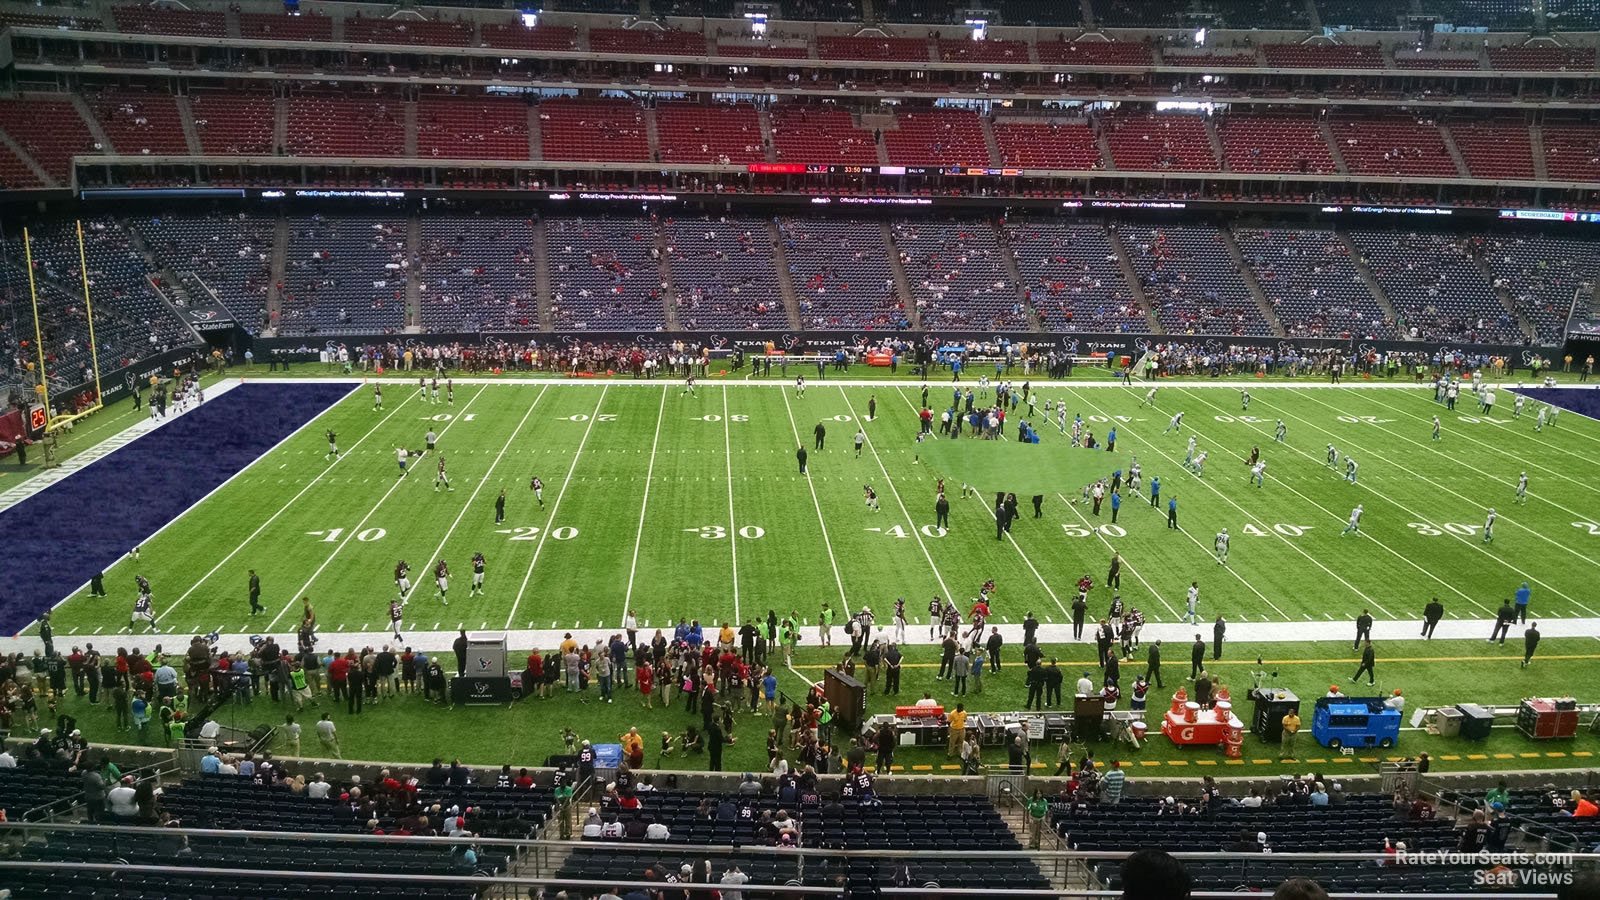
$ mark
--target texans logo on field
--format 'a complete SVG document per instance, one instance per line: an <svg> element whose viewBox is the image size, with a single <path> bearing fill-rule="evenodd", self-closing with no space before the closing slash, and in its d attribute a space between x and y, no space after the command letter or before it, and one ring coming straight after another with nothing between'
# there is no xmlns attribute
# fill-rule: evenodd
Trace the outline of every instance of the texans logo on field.
<svg viewBox="0 0 1600 900"><path fill-rule="evenodd" d="M650 348L658 346L658 340L655 336L651 335L640 334L635 336L634 343L643 348Z"/></svg>
<svg viewBox="0 0 1600 900"><path fill-rule="evenodd" d="M860 345L866 342L865 340L860 334L852 333L850 340L853 345Z"/></svg>
<svg viewBox="0 0 1600 900"><path fill-rule="evenodd" d="M476 660L480 671L487 671L491 666L491 660L481 657Z"/></svg>
<svg viewBox="0 0 1600 900"><path fill-rule="evenodd" d="M722 348L727 346L728 342L727 338L717 334L711 334L708 339L708 345L713 348Z"/></svg>
<svg viewBox="0 0 1600 900"><path fill-rule="evenodd" d="M782 346L787 350L793 350L798 348L801 344L801 340L797 337L791 334L785 333L781 339Z"/></svg>
<svg viewBox="0 0 1600 900"><path fill-rule="evenodd" d="M1531 365L1533 358L1536 354L1532 351L1528 350L1524 350L1521 355L1521 361L1523 365Z"/></svg>
<svg viewBox="0 0 1600 900"><path fill-rule="evenodd" d="M1134 344L1137 350L1141 353L1145 353L1150 352L1152 346L1150 340L1143 338L1135 340Z"/></svg>

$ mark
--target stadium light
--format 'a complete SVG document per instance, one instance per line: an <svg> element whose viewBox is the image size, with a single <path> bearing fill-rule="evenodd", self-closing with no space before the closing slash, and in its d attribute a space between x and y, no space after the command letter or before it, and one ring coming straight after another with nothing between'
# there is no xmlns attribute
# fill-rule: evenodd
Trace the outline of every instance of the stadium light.
<svg viewBox="0 0 1600 900"><path fill-rule="evenodd" d="M1198 28L1193 35L1193 41L1196 47L1205 46L1208 34L1208 29L1204 28Z"/></svg>
<svg viewBox="0 0 1600 900"><path fill-rule="evenodd" d="M744 18L749 21L752 35L759 37L763 37L767 34L769 15L766 11L759 12L748 12L744 13Z"/></svg>
<svg viewBox="0 0 1600 900"><path fill-rule="evenodd" d="M525 28L531 29L539 27L539 19L542 13L542 8L532 7L522 7L519 9L521 21Z"/></svg>
<svg viewBox="0 0 1600 900"><path fill-rule="evenodd" d="M969 17L963 21L970 29L970 36L973 41L981 41L986 39L988 24L988 20L983 18Z"/></svg>

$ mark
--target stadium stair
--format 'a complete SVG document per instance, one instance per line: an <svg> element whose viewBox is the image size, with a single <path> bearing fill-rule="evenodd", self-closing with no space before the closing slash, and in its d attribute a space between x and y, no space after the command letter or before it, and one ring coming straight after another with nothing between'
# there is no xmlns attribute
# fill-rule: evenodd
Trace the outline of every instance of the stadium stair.
<svg viewBox="0 0 1600 900"><path fill-rule="evenodd" d="M192 106L188 95L178 95L174 97L188 150L191 155L203 155L204 151L195 125Z"/></svg>
<svg viewBox="0 0 1600 900"><path fill-rule="evenodd" d="M989 158L989 166L999 167L1004 165L1004 157L1000 150L994 131L992 118L988 116L980 116L980 123L985 144Z"/></svg>
<svg viewBox="0 0 1600 900"><path fill-rule="evenodd" d="M192 305L196 298L191 297L177 273L169 267L163 265L149 247L143 236L130 221L123 224L132 246L143 258L150 271L145 276L153 292L179 320L187 322L177 311L175 307L186 307ZM203 341L202 337L190 329L196 341ZM200 298L203 304L209 298Z"/></svg>
<svg viewBox="0 0 1600 900"><path fill-rule="evenodd" d="M1351 260L1367 289L1389 320L1398 324L1402 321L1395 306L1375 277L1360 250L1344 230L1335 230L1337 237L1347 248ZM1398 335L1401 340L1410 340L1407 329L1398 329Z"/></svg>
<svg viewBox="0 0 1600 900"><path fill-rule="evenodd" d="M1536 334L1536 330L1531 322L1518 310L1514 299L1509 289L1495 274L1484 256L1474 256L1475 264L1492 286L1492 292L1507 312L1516 322L1520 330L1531 340Z"/></svg>
<svg viewBox="0 0 1600 900"><path fill-rule="evenodd" d="M280 215L275 223L273 245L270 256L270 274L266 302L266 310L270 326L266 336L276 336L276 323L280 321L282 310L282 298L279 287L284 281L287 265L287 248L289 237L289 227L287 218Z"/></svg>
<svg viewBox="0 0 1600 900"><path fill-rule="evenodd" d="M418 146L417 103L413 102L407 102L403 104L404 149L404 156L414 159L418 157Z"/></svg>
<svg viewBox="0 0 1600 900"><path fill-rule="evenodd" d="M921 329L921 311L917 306L908 278L901 260L900 252L894 241L891 226L886 222L881 224L883 241L889 251L888 255L891 265L896 291L900 298L913 329Z"/></svg>
<svg viewBox="0 0 1600 900"><path fill-rule="evenodd" d="M535 219L532 224L533 238L532 248L535 271L535 295L537 299L540 325L542 331L550 332L554 330L554 318L551 307L551 292L550 269L546 225L543 219Z"/></svg>
<svg viewBox="0 0 1600 900"><path fill-rule="evenodd" d="M1260 284L1253 269L1246 262L1231 229L1224 226L1218 230L1233 265L1240 273L1244 282L1255 301L1263 318L1267 321L1275 336L1284 337L1287 333L1283 325L1275 313L1273 306Z"/></svg>
<svg viewBox="0 0 1600 900"><path fill-rule="evenodd" d="M658 222L651 227L657 253L660 276L660 281L664 286L662 297L666 326L670 330L679 330L677 311L676 292L672 277L671 255L667 249L668 243L664 227ZM647 120L652 124L652 134L654 134L654 116L647 113Z"/></svg>
<svg viewBox="0 0 1600 900"><path fill-rule="evenodd" d="M1165 334L1143 288L1142 282L1118 230L1108 227L1107 231L1110 244L1114 249L1125 281L1144 314L1152 334ZM1109 158L1109 151L1102 145L1102 151Z"/></svg>
<svg viewBox="0 0 1600 900"><path fill-rule="evenodd" d="M660 141L660 134L654 107L645 107L641 112L646 129L647 143L651 159L657 162L661 162Z"/></svg>
<svg viewBox="0 0 1600 900"><path fill-rule="evenodd" d="M529 105L527 112L527 127L528 159L537 161L543 159L542 148L542 142L541 121L539 115L539 109L537 105Z"/></svg>
<svg viewBox="0 0 1600 900"><path fill-rule="evenodd" d="M1095 126L1095 138L1101 162L1102 168L1109 171L1117 169L1116 163L1110 147L1109 138L1105 129L1101 127L1096 120ZM1086 6L1089 0L1084 0Z"/></svg>
<svg viewBox="0 0 1600 900"><path fill-rule="evenodd" d="M1529 136L1536 180L1544 181L1549 180L1549 173L1545 153L1542 126L1536 124L1529 126Z"/></svg>
<svg viewBox="0 0 1600 900"><path fill-rule="evenodd" d="M765 159L769 162L778 162L772 129L770 111L768 107L763 106L758 108L757 113L758 121L760 126L761 142Z"/></svg>
<svg viewBox="0 0 1600 900"><path fill-rule="evenodd" d="M1453 134L1449 128L1440 126L1437 129L1450 156L1453 161L1457 171L1457 175L1461 177L1471 177L1471 171L1457 143Z"/></svg>
<svg viewBox="0 0 1600 900"><path fill-rule="evenodd" d="M288 140L288 119L289 99L280 97L274 101L274 111L273 143L270 154L274 156L282 155Z"/></svg>
<svg viewBox="0 0 1600 900"><path fill-rule="evenodd" d="M1338 143L1327 120L1323 118L1318 123L1320 132L1327 146L1340 174L1349 174L1349 170Z"/></svg>
<svg viewBox="0 0 1600 900"><path fill-rule="evenodd" d="M83 94L75 92L70 95L71 101L80 118L82 119L94 141L101 147L103 153L112 154L117 152L114 145L93 113Z"/></svg>
<svg viewBox="0 0 1600 900"><path fill-rule="evenodd" d="M1216 117L1207 115L1204 119L1205 131L1213 153L1220 169L1227 169L1227 155L1224 149L1222 140L1217 128Z"/></svg>
<svg viewBox="0 0 1600 900"><path fill-rule="evenodd" d="M420 265L411 265L406 268L406 333L420 334L423 330L422 321L420 279ZM407 220L407 255L410 260L417 260L421 259L422 231L420 216L413 213ZM408 125L407 132L407 141L414 153L415 129L414 112L415 104L406 104Z"/></svg>
<svg viewBox="0 0 1600 900"><path fill-rule="evenodd" d="M0 142L12 155L29 169L40 185L44 186L55 185L56 181L22 146L2 130L0 130Z"/></svg>
<svg viewBox="0 0 1600 900"><path fill-rule="evenodd" d="M1007 239L1005 231L995 226L996 240L1005 265L1005 269L1012 283L1021 286L1027 284L1020 271L1014 251ZM1037 331L1047 331L1033 303L1029 302L1025 305L1030 324L1030 330Z"/></svg>
<svg viewBox="0 0 1600 900"><path fill-rule="evenodd" d="M783 244L782 236L775 220L769 219L767 223L767 233L773 245L773 263L776 268L780 290L790 328L797 329L801 328L799 312L799 302L794 288L788 261Z"/></svg>

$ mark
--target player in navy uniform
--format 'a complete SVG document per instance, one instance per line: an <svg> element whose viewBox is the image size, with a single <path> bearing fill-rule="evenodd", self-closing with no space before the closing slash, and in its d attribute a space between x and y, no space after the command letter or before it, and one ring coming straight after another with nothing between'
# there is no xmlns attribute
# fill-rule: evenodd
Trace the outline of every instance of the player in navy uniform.
<svg viewBox="0 0 1600 900"><path fill-rule="evenodd" d="M534 475L530 482L530 488L534 493L540 507L544 506L542 495L543 483L541 479Z"/></svg>
<svg viewBox="0 0 1600 900"><path fill-rule="evenodd" d="M382 411L382 397L381 384L377 383L374 383L374 411Z"/></svg>
<svg viewBox="0 0 1600 900"><path fill-rule="evenodd" d="M938 596L934 596L929 602L928 606L930 630L929 628L930 641L935 638L938 627L943 615L943 604L941 600Z"/></svg>
<svg viewBox="0 0 1600 900"><path fill-rule="evenodd" d="M437 404L439 401L439 388L437 374L432 380L431 384L432 394L432 403Z"/></svg>
<svg viewBox="0 0 1600 900"><path fill-rule="evenodd" d="M401 632L401 626L403 615L404 603L398 600L393 600L389 606L389 613L392 625L393 633L397 641L403 640Z"/></svg>
<svg viewBox="0 0 1600 900"><path fill-rule="evenodd" d="M471 596L481 596L484 592L485 556L479 551L472 558L473 576L472 581Z"/></svg>
<svg viewBox="0 0 1600 900"><path fill-rule="evenodd" d="M427 389L425 376L419 375L419 398L425 401L427 398Z"/></svg>
<svg viewBox="0 0 1600 900"><path fill-rule="evenodd" d="M325 433L329 443L328 456L332 456L336 459L340 456L340 452L337 446L337 436L334 431L330 430Z"/></svg>
<svg viewBox="0 0 1600 900"><path fill-rule="evenodd" d="M150 585L147 579L141 575L136 575L136 581L139 592L131 614L129 628L131 632L137 620L142 619L149 623L152 629L159 630L156 617L153 611L153 603Z"/></svg>
<svg viewBox="0 0 1600 900"><path fill-rule="evenodd" d="M894 643L903 644L905 640L905 631L907 623L904 597L896 598L894 608L893 619L896 637Z"/></svg>
<svg viewBox="0 0 1600 900"><path fill-rule="evenodd" d="M449 572L446 560L442 559L437 564L435 570L435 578L439 594L439 598L443 605L448 605L447 595L448 587Z"/></svg>
<svg viewBox="0 0 1600 900"><path fill-rule="evenodd" d="M395 569L394 578L400 600L404 602L412 587L408 577L410 566L404 559L399 560Z"/></svg>
<svg viewBox="0 0 1600 900"><path fill-rule="evenodd" d="M447 403L452 406L454 402L453 395L453 379L447 379L446 389L447 393Z"/></svg>
<svg viewBox="0 0 1600 900"><path fill-rule="evenodd" d="M437 493L441 484L445 487L447 491L453 491L446 469L446 460L443 454L438 457L437 470L437 474L434 489Z"/></svg>

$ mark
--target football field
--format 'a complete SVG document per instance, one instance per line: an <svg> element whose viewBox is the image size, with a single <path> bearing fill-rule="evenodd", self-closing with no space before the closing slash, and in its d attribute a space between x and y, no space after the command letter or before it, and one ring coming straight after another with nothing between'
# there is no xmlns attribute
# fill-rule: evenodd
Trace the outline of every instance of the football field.
<svg viewBox="0 0 1600 900"><path fill-rule="evenodd" d="M1490 417L1466 397L1453 413L1434 403L1430 387L1251 386L1248 411L1237 388L1164 383L1150 408L1142 385L1047 386L1037 391L1038 445L1016 446L1016 419L1029 417L1026 403L1010 413L1004 441L916 439L921 388L914 382L791 385L705 380L687 397L680 381L456 382L453 404L433 403L399 380L385 383L384 409L374 410L371 386L362 386L201 502L104 574L109 597L71 596L53 614L58 636L126 633L138 573L151 580L161 634L291 634L309 597L323 633L386 631L396 561L409 561L414 588L405 611L405 631L617 629L629 607L650 630L688 616L708 624L795 612L810 624L826 602L839 614L868 604L885 625L898 596L924 629L930 596L952 597L964 612L984 581L995 579L994 622L1016 624L1031 610L1042 623L1065 623L1079 577L1092 577L1091 617L1103 615L1111 594L1103 586L1113 551L1123 556L1120 595L1155 623L1179 622L1190 582L1199 582L1202 621L1303 623L1305 640L1350 634L1348 622L1366 608L1379 620L1416 618L1432 596L1444 602L1448 619L1487 619L1526 580L1536 618L1600 616L1599 423L1570 412L1536 432L1533 401L1514 419L1508 390ZM1080 495L1086 481L1128 468L1136 455L1145 481L1113 520L1108 500L1097 517ZM1044 401L1080 416L1101 443L1115 426L1116 452L1071 447ZM1017 492L1020 516L997 540L993 495ZM421 448L431 427L439 447L400 476L395 448ZM935 527L935 482L943 476L951 504L949 528ZM250 616L246 587L249 569L261 576L266 613ZM487 558L486 593L469 597L472 555ZM1255 446L1268 465L1262 487L1251 484L1245 458ZM439 600L432 569L443 558L452 572L447 605ZM1190 436L1208 457L1202 477L1183 466ZM934 416L951 402L949 383L928 385ZM1232 539L1227 566L1214 559L1214 536L1226 527ZM436 455L447 458L451 489L435 489ZM1359 533L1341 534L1356 505L1364 507ZM1177 498L1179 529L1168 528L1167 500ZM1149 482L1162 481L1160 510L1149 504ZM1521 472L1530 480L1525 504L1514 497ZM329 456L326 431L336 431L342 455ZM495 522L495 498L504 490L506 520ZM1346 480L1345 456L1360 463L1355 483ZM809 475L800 474L796 448L807 448ZM1483 529L1490 506L1498 516L1489 542ZM543 506L529 489L532 477L543 480ZM1430 439L1433 415L1442 417L1441 440ZM1175 412L1185 413L1181 430L1165 432ZM863 502L869 484L879 497L876 511ZM858 427L867 437L859 456L852 443ZM1038 517L1030 501L1048 483Z"/></svg>

